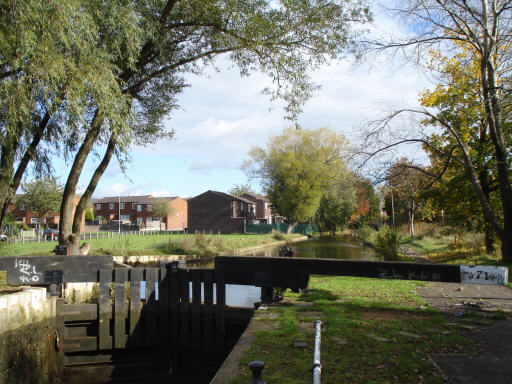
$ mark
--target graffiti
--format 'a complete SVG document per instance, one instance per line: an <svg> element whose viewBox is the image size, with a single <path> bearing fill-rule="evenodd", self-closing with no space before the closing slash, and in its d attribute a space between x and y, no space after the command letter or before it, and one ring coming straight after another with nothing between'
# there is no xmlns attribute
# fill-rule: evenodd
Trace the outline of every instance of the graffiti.
<svg viewBox="0 0 512 384"><path fill-rule="evenodd" d="M441 281L441 274L438 272L432 272L423 270L413 269L409 269L400 274L395 268L378 268L378 278L393 279L420 280L431 281Z"/></svg>
<svg viewBox="0 0 512 384"><path fill-rule="evenodd" d="M31 265L28 259L15 259L15 268L19 274L19 280L23 283L37 283L42 282L41 279L42 273L37 271L35 266Z"/></svg>
<svg viewBox="0 0 512 384"><path fill-rule="evenodd" d="M506 285L508 282L508 269L505 267L481 266L460 266L460 277L461 283L486 284L491 284Z"/></svg>

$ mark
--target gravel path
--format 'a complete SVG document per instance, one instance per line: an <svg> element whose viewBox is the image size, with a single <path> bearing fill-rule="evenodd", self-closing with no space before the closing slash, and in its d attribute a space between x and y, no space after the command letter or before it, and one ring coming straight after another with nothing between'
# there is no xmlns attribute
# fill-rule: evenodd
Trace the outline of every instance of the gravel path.
<svg viewBox="0 0 512 384"><path fill-rule="evenodd" d="M427 301L429 305L442 311L452 318L455 326L459 325L465 335L472 343L475 353L471 354L440 354L432 355L431 358L444 374L448 383L456 384L499 383L512 383L512 321L510 313L512 313L512 289L501 286L495 286L443 283L430 283L425 287L418 289L418 293ZM493 322L486 322L484 317L495 311L502 311L508 314L507 319ZM464 315L469 311L480 312L484 318L484 321L467 323Z"/></svg>

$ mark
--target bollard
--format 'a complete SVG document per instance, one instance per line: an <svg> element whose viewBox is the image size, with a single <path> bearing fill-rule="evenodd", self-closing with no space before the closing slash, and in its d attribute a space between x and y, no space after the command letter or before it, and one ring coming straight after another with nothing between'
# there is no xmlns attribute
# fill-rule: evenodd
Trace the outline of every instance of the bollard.
<svg viewBox="0 0 512 384"><path fill-rule="evenodd" d="M252 378L250 382L250 384L266 384L261 377L265 364L263 361L251 361L253 362L249 363L249 367L252 372Z"/></svg>
<svg viewBox="0 0 512 384"><path fill-rule="evenodd" d="M321 384L321 377L322 369L320 353L321 355L321 333L322 321L318 320L315 323L315 341L314 352L313 375L313 384Z"/></svg>

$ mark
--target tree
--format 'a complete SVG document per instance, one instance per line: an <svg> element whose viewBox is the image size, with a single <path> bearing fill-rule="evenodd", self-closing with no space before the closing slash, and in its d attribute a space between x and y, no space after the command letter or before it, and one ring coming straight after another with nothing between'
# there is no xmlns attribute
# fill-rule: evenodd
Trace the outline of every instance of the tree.
<svg viewBox="0 0 512 384"><path fill-rule="evenodd" d="M20 204L20 203L24 204L26 208L34 212L36 217L40 219L49 214L58 212L62 198L62 193L63 189L62 187L55 178L46 178L42 179L37 179L30 182L22 183L22 188L25 193L19 197L17 203Z"/></svg>
<svg viewBox="0 0 512 384"><path fill-rule="evenodd" d="M170 200L161 198L157 198L152 201L152 211L155 217L163 217L167 216L172 213L172 208L170 205Z"/></svg>
<svg viewBox="0 0 512 384"><path fill-rule="evenodd" d="M248 184L235 184L228 192L228 194L235 196L241 197L243 194L248 193L255 193L251 185L252 184L246 183Z"/></svg>
<svg viewBox="0 0 512 384"><path fill-rule="evenodd" d="M470 95L476 90L483 117L480 134L488 141L493 171L501 204L499 211L494 210L485 192L485 186L479 178L478 170L473 161L472 154L471 139L474 135L468 134L468 130L474 130L477 125L466 121L463 114L453 114L454 110L448 104L427 106L423 109L417 110L406 109L394 112L386 119L384 125L388 125L390 119L404 113L418 114L440 129L443 135L449 136L453 145L447 152L435 147L429 139L430 135L411 137L404 137L385 147L408 142L420 142L441 154L447 162L456 161L462 166L481 207L484 217L500 239L502 244L502 257L504 261L512 261L512 238L507 234L512 233L512 187L510 177L511 156L510 125L506 119L510 102L510 75L512 67L509 43L511 32L512 1L485 0L466 2L444 2L434 0L400 1L392 10L413 25L412 34L401 40L373 42L372 49L397 49L405 51L412 47L417 58L429 49L436 53L441 60L446 56L450 58L465 58L460 65L476 72L473 81L474 88ZM450 73L440 72L440 79L455 89L457 85ZM456 101L464 103L464 95L459 94Z"/></svg>
<svg viewBox="0 0 512 384"><path fill-rule="evenodd" d="M317 211L315 215L315 222L321 232L331 232L334 236L337 230L346 225L350 219L357 205L355 179L350 172L340 183L336 183L330 190L323 195Z"/></svg>
<svg viewBox="0 0 512 384"><path fill-rule="evenodd" d="M82 144L74 155L74 160L66 183L61 211L59 242L67 245L71 254L77 251L81 215L97 184L114 154L123 161L131 144L147 144L173 133L162 130L161 121L176 105L175 97L185 86L184 75L188 73L200 73L203 67L220 55L227 55L239 68L242 75L258 69L271 77L276 88L268 91L275 97L283 97L287 102L286 110L290 117L296 116L302 104L315 88L308 79L307 70L338 56L350 40L349 28L352 24L368 20L369 14L365 4L357 2L314 0L310 1L294 0L283 2L254 0L241 2L215 0L153 1L150 5L143 3L110 2L97 4L94 14L102 38L107 40L102 45L110 57L121 94L117 121L107 116L108 109L93 105L89 117L84 124ZM86 159L91 150L104 144L104 154L76 208L74 217L72 199ZM110 13L131 15L137 22L112 24ZM136 39L119 41L119 36L127 36L123 32L132 28L140 31ZM125 44L139 52L131 57L131 50L125 51ZM111 12L105 14L104 6ZM110 42L112 35L116 40Z"/></svg>
<svg viewBox="0 0 512 384"><path fill-rule="evenodd" d="M394 194L394 198L401 202L405 208L410 236L414 236L414 225L415 215L418 210L418 196L421 190L426 184L424 173L419 166L415 166L412 162L405 158L402 158L391 167L388 172L388 185Z"/></svg>
<svg viewBox="0 0 512 384"><path fill-rule="evenodd" d="M357 183L357 189L356 193L357 199L357 209L352 214L351 220L362 225L370 223L374 223L378 221L380 217L380 200L373 187L370 181L366 179L360 179Z"/></svg>
<svg viewBox="0 0 512 384"><path fill-rule="evenodd" d="M336 185L347 172L342 159L343 152L346 144L344 136L325 128L321 128L317 130L300 130L289 128L284 131L282 135L271 138L266 149L255 147L249 153L250 159L244 166L250 177L259 178L274 209L290 221L289 232L296 223L311 220L314 216L324 195Z"/></svg>
<svg viewBox="0 0 512 384"><path fill-rule="evenodd" d="M117 6L113 1L100 7L101 1L70 0L65 2L57 0L50 0L43 3L35 0L21 2L3 1L1 5L0 22L1 59L0 64L0 138L1 149L0 170L0 206L2 210L0 221L4 218L9 200L13 197L30 163L33 162L38 178L47 175L51 172L50 155L62 152L67 156L80 141L80 125L91 113L92 104L101 107L114 126L123 102L114 73L118 70L112 63L110 52L106 52L104 43L110 43L120 36L129 42L123 46L125 56L129 57L133 44L139 40L133 26L127 35L118 24L136 25L134 17L128 13L112 12L103 15L117 32L106 39L95 20L98 10Z"/></svg>
<svg viewBox="0 0 512 384"><path fill-rule="evenodd" d="M85 213L85 220L88 221L94 221L94 216L93 209L89 208L88 207Z"/></svg>

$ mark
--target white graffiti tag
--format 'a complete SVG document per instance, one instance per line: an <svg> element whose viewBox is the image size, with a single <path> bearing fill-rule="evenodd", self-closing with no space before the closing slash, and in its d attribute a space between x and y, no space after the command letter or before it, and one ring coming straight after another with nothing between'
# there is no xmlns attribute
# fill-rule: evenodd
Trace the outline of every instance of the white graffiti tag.
<svg viewBox="0 0 512 384"><path fill-rule="evenodd" d="M35 266L31 265L28 259L15 259L15 267L19 272L19 278L22 283L36 283L40 282L42 273L37 271Z"/></svg>

